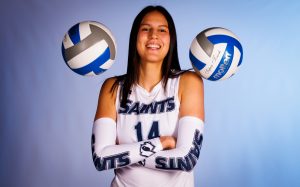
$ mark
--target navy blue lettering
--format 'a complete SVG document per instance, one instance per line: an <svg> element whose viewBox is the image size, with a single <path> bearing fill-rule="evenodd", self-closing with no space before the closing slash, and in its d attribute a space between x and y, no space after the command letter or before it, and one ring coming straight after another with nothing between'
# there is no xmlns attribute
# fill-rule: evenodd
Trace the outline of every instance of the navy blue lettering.
<svg viewBox="0 0 300 187"><path fill-rule="evenodd" d="M193 143L194 145L194 149L193 147L190 151L190 153L196 157L197 158L199 158L201 146L201 143L197 144L197 143L195 140Z"/></svg>
<svg viewBox="0 0 300 187"><path fill-rule="evenodd" d="M124 152L126 153L121 154L121 156L119 156L118 161L118 166L116 167L122 167L130 164L131 163L129 157L129 152Z"/></svg>
<svg viewBox="0 0 300 187"><path fill-rule="evenodd" d="M118 111L119 114L127 114L131 115L132 114L136 115L143 114L153 114L157 113L170 112L174 110L175 108L175 106L174 97L171 97L164 100L159 101L155 101L151 103L147 104L138 102L133 102L129 100L127 102L125 107L120 107Z"/></svg>
<svg viewBox="0 0 300 187"><path fill-rule="evenodd" d="M142 104L140 111L141 114L145 114L148 113L148 105L144 104Z"/></svg>
<svg viewBox="0 0 300 187"><path fill-rule="evenodd" d="M160 169L169 170L174 170L191 171L194 167L195 166L200 155L200 152L202 144L203 137L199 130L196 130L194 136L193 142L193 146L188 153L188 154L183 157L171 158L173 157L157 157L155 160L156 164L156 168Z"/></svg>
<svg viewBox="0 0 300 187"><path fill-rule="evenodd" d="M110 168L108 169L112 168L116 168L117 163L116 162L116 157L114 156L111 156L103 158L103 163L104 167L107 167L104 169L108 168L106 169Z"/></svg>
<svg viewBox="0 0 300 187"><path fill-rule="evenodd" d="M128 112L130 108L130 106L132 102L133 101L127 100L125 108L121 107L119 109L118 113L123 114L129 113Z"/></svg>
<svg viewBox="0 0 300 187"><path fill-rule="evenodd" d="M190 150L190 154L187 155L187 157L188 157L190 161L192 166L195 166L197 162L198 158L199 157L195 157L195 154L194 156ZM192 169L191 167L190 170Z"/></svg>
<svg viewBox="0 0 300 187"><path fill-rule="evenodd" d="M156 102L152 102L154 103L149 104L147 110L147 114L150 108L150 113L153 114L157 113L156 112L157 107L157 103Z"/></svg>
<svg viewBox="0 0 300 187"><path fill-rule="evenodd" d="M174 110L175 108L174 97L170 98L168 98L167 101L167 110L165 111L169 112Z"/></svg>
<svg viewBox="0 0 300 187"><path fill-rule="evenodd" d="M149 131L148 135L148 139L152 139L158 137L160 137L159 132L159 125L158 121L153 121L151 128ZM136 133L138 142L143 140L142 128L142 126L141 122L138 122L136 126L135 124Z"/></svg>
<svg viewBox="0 0 300 187"><path fill-rule="evenodd" d="M131 106L129 111L128 114L132 114L133 113L138 115L139 113L139 107L140 103L138 102L137 102L132 105Z"/></svg>
<svg viewBox="0 0 300 187"><path fill-rule="evenodd" d="M129 156L129 152L125 152L118 154L105 157L102 158L98 156L95 152L95 147L94 149L95 143L95 136L93 133L91 142L92 144L92 151L93 161L95 166L97 170L101 171L109 169L112 169L125 166L130 164L131 162Z"/></svg>
<svg viewBox="0 0 300 187"><path fill-rule="evenodd" d="M122 153L110 156L104 157L103 158L99 157L94 153L93 155L94 159L93 158L94 164L97 170L101 171L105 170L112 169L125 166L130 164L129 153L130 152L126 152Z"/></svg>
<svg viewBox="0 0 300 187"><path fill-rule="evenodd" d="M140 141L144 140L143 139L142 134L141 122L137 122L139 123L135 126L137 136L137 140Z"/></svg>
<svg viewBox="0 0 300 187"><path fill-rule="evenodd" d="M169 158L169 159L168 163L170 168L176 168L176 159L174 158Z"/></svg>
<svg viewBox="0 0 300 187"><path fill-rule="evenodd" d="M193 167L192 166L190 162L190 160L188 156L184 156L186 157L180 158L177 159L178 167L179 170L188 171L192 170Z"/></svg>
<svg viewBox="0 0 300 187"><path fill-rule="evenodd" d="M163 168L167 168L167 158L163 157L156 157L156 161L155 159L156 163L156 168L158 168L162 169Z"/></svg>
<svg viewBox="0 0 300 187"><path fill-rule="evenodd" d="M195 138L194 139L196 144L200 146L201 149L203 138L203 137L199 130L198 129L195 133L195 137L194 135Z"/></svg>
<svg viewBox="0 0 300 187"><path fill-rule="evenodd" d="M148 135L148 139L152 139L158 137L159 137L159 126L158 121L154 121L151 127L150 131Z"/></svg>
<svg viewBox="0 0 300 187"><path fill-rule="evenodd" d="M167 102L163 101L159 101L161 102L156 102L156 103L159 107L158 108L160 113L163 113L165 110L165 103Z"/></svg>

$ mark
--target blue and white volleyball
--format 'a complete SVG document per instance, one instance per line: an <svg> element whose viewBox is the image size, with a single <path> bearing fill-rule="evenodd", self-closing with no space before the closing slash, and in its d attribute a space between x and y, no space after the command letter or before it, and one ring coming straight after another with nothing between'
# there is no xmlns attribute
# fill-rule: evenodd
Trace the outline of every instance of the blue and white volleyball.
<svg viewBox="0 0 300 187"><path fill-rule="evenodd" d="M233 33L227 29L218 27L212 27L214 28L209 28L199 33L194 39L191 44L189 54L190 59L193 67L196 72L204 78L213 81L224 80L234 75L237 71L242 62L243 56L243 51L242 46L237 36Z"/></svg>
<svg viewBox="0 0 300 187"><path fill-rule="evenodd" d="M69 68L75 72L81 75L86 76L90 76L97 75L102 73L111 67L114 62L116 54L116 45L115 40L111 32L107 27L102 24L98 22L92 21L83 21L72 26L69 30L64 36L62 44L62 53L64 60Z"/></svg>

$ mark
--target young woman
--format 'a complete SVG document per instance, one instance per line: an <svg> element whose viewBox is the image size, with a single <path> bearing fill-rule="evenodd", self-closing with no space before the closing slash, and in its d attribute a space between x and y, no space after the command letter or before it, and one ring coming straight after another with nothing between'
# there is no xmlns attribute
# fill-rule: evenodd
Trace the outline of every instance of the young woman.
<svg viewBox="0 0 300 187"><path fill-rule="evenodd" d="M199 157L202 141L204 113L203 82L201 78L193 72L181 71L178 59L176 32L174 23L168 11L160 6L148 6L139 13L133 23L130 37L127 74L107 79L102 86L99 96L92 137L92 150L94 164L99 171L110 169L115 169L115 176L110 186L151 187L194 187L193 169Z"/></svg>

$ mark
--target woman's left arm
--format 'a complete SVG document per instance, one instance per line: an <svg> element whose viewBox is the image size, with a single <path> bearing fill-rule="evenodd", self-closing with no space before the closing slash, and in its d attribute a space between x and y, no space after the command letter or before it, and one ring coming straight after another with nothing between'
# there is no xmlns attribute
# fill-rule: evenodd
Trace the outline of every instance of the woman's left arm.
<svg viewBox="0 0 300 187"><path fill-rule="evenodd" d="M203 136L204 122L204 98L203 81L200 76L195 73L191 72L187 72L182 75L180 80L180 84L178 94L180 102L180 106L178 128L178 132L176 146L174 149L166 150L158 152L145 160L144 165L146 167L154 169L167 170L172 170L191 171L195 166L197 162L199 157L202 144Z"/></svg>

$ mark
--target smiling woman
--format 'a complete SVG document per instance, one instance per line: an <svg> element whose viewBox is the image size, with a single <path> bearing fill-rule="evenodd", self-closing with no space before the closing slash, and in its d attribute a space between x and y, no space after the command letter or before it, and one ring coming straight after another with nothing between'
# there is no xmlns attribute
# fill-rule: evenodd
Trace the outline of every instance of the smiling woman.
<svg viewBox="0 0 300 187"><path fill-rule="evenodd" d="M143 186L186 187L194 187L194 179L193 170L199 157L203 138L204 116L203 82L201 78L193 72L181 71L178 59L176 32L174 23L168 11L160 6L148 6L139 13L134 21L131 32L130 37L127 73L124 75L107 79L102 86L99 97L92 137L92 151L95 167L100 171L111 169L115 169L115 176L111 185L120 187L124 186L137 187Z"/></svg>
<svg viewBox="0 0 300 187"><path fill-rule="evenodd" d="M164 16L160 12L156 11L155 11L148 13L144 18L141 24L138 34L137 49L141 59L141 61L144 64L148 62L156 62L158 66L161 66L163 60L167 53L169 49L170 41L170 36L168 27L168 23Z"/></svg>

